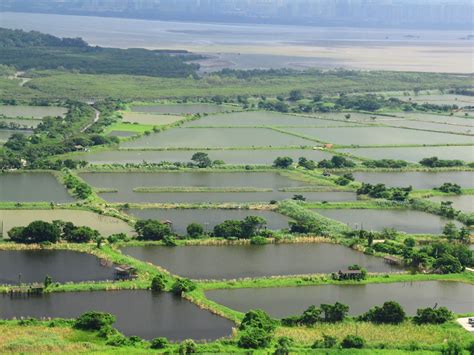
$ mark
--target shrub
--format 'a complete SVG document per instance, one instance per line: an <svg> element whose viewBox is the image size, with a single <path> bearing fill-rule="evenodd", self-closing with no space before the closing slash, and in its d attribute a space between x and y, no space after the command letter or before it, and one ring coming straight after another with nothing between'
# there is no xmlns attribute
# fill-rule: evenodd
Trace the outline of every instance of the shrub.
<svg viewBox="0 0 474 355"><path fill-rule="evenodd" d="M346 305L338 302L337 301L334 305L324 304L321 305L321 309L324 314L324 321L327 322L338 322L343 321L347 314L349 310L349 306Z"/></svg>
<svg viewBox="0 0 474 355"><path fill-rule="evenodd" d="M196 353L197 351L197 347L196 343L192 340L191 339L187 339L180 343L178 350L179 354L187 354Z"/></svg>
<svg viewBox="0 0 474 355"><path fill-rule="evenodd" d="M172 235L169 225L160 222L155 220L147 219L149 220L140 220L136 222L135 226L135 230L137 233L139 239L146 240L160 240L167 236Z"/></svg>
<svg viewBox="0 0 474 355"><path fill-rule="evenodd" d="M342 340L341 344L342 348L355 348L359 349L363 348L365 344L365 340L362 337L354 335L348 335Z"/></svg>
<svg viewBox="0 0 474 355"><path fill-rule="evenodd" d="M285 169L290 167L293 163L293 159L289 157L278 157L274 160L273 165L274 166L272 167Z"/></svg>
<svg viewBox="0 0 474 355"><path fill-rule="evenodd" d="M187 233L189 237L194 239L197 238L198 238L204 234L204 230L203 226L197 223L192 223L187 226Z"/></svg>
<svg viewBox="0 0 474 355"><path fill-rule="evenodd" d="M335 337L323 334L322 336L323 338L314 342L311 347L314 349L319 348L332 348L336 346L337 344L337 338Z"/></svg>
<svg viewBox="0 0 474 355"><path fill-rule="evenodd" d="M182 278L178 278L172 286L172 287L171 291L175 294L177 295L181 295L183 293L190 292L196 289L196 286L191 280Z"/></svg>
<svg viewBox="0 0 474 355"><path fill-rule="evenodd" d="M107 313L101 312L91 311L83 314L77 318L73 326L78 329L91 331L95 331L99 330L103 327L110 326L115 322L116 318L114 315Z"/></svg>
<svg viewBox="0 0 474 355"><path fill-rule="evenodd" d="M270 317L265 311L256 309L258 310L252 310L246 313L239 327L239 330L244 330L250 327L255 328L259 328L263 329L268 332L272 332L276 329L277 323L272 319Z"/></svg>
<svg viewBox="0 0 474 355"><path fill-rule="evenodd" d="M162 276L161 274L154 277L153 278L151 284L151 290L154 291L162 291L165 289L166 285L165 279L163 275Z"/></svg>
<svg viewBox="0 0 474 355"><path fill-rule="evenodd" d="M151 341L150 348L153 349L162 349L166 348L169 344L168 340L164 337L157 337L159 338L155 338Z"/></svg>
<svg viewBox="0 0 474 355"><path fill-rule="evenodd" d="M268 239L262 236L256 236L251 238L250 243L253 245L264 245L268 244Z"/></svg>
<svg viewBox="0 0 474 355"><path fill-rule="evenodd" d="M383 303L382 307L377 306L371 309L366 313L360 317L362 320L382 324L398 324L404 321L405 317L405 313L402 307L397 302L391 301Z"/></svg>
<svg viewBox="0 0 474 355"><path fill-rule="evenodd" d="M416 316L414 316L413 321L414 323L419 325L422 324L442 324L454 318L454 314L445 307L441 307L437 309L428 307L429 308L419 309L418 308Z"/></svg>
<svg viewBox="0 0 474 355"><path fill-rule="evenodd" d="M257 327L248 327L242 331L238 340L238 346L242 348L249 349L255 349L264 348L269 346L272 340L273 332L267 332L265 329Z"/></svg>
<svg viewBox="0 0 474 355"><path fill-rule="evenodd" d="M461 355L463 354L463 350L460 344L457 342L451 340L449 341L448 341L447 345L445 345L441 351L441 354L444 355Z"/></svg>

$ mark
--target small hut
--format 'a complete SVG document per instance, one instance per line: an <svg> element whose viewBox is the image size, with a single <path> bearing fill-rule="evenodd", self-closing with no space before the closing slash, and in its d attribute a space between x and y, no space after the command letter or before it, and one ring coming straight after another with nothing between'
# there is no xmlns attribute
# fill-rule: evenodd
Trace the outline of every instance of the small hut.
<svg viewBox="0 0 474 355"><path fill-rule="evenodd" d="M136 277L136 268L126 265L119 265L114 268L115 272L115 278L118 279L131 279Z"/></svg>

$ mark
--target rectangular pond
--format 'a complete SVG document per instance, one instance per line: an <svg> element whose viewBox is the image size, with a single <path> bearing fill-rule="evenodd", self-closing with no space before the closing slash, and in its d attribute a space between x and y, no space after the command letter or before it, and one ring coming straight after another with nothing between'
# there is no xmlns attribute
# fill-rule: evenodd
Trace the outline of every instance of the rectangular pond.
<svg viewBox="0 0 474 355"><path fill-rule="evenodd" d="M439 144L474 144L474 138L471 136L467 136L452 134L398 128L384 127L342 127L338 128L285 128L286 131L298 134L324 142L346 146L355 145L365 146L376 145L408 145Z"/></svg>
<svg viewBox="0 0 474 355"><path fill-rule="evenodd" d="M339 302L350 306L349 314L354 316L362 314L375 306L381 306L384 302L392 300L400 303L408 315L415 315L418 308L434 307L435 305L439 307L444 306L455 313L465 313L472 312L474 308L474 285L455 282L426 281L424 282L407 282L349 285L331 285L273 288L256 288L220 290L216 290L205 292L208 298L235 310L246 312L251 309L263 309L273 317L280 318L296 315L301 315L304 310L311 305L332 304Z"/></svg>
<svg viewBox="0 0 474 355"><path fill-rule="evenodd" d="M392 228L398 231L414 234L441 234L446 223L452 220L424 212L418 211L398 209L389 210L381 209L314 209L314 211L326 217L345 223L350 227L357 230L362 229L366 230L381 231L385 228ZM453 221L460 227L462 224L456 221Z"/></svg>
<svg viewBox="0 0 474 355"><path fill-rule="evenodd" d="M251 210L243 209L152 209L129 209L124 212L140 219L144 219L167 220L173 222L173 231L180 235L187 235L186 227L192 223L197 223L201 224L206 232L211 232L215 225L219 224L227 220L242 220L249 216L258 216L264 218L267 222L267 228L271 230L278 230L288 228L289 218L278 213L270 211Z"/></svg>
<svg viewBox="0 0 474 355"><path fill-rule="evenodd" d="M399 120L393 120L384 124L394 127L400 127L416 129L425 130L435 131L447 133L474 135L474 127L470 126L464 126L451 124L437 123L423 121Z"/></svg>
<svg viewBox="0 0 474 355"><path fill-rule="evenodd" d="M399 271L400 269L388 264L381 258L364 254L340 245L323 243L311 243L309 244L272 244L260 246L250 245L209 246L161 247L157 246L133 247L122 248L123 254L129 255L143 261L149 262L163 267L174 274L195 279L226 279L283 275L293 275L336 272L356 263L371 272L384 272Z"/></svg>
<svg viewBox="0 0 474 355"><path fill-rule="evenodd" d="M36 173L0 173L0 201L25 202L42 201L49 202L64 203L76 201L73 197L69 195L65 187L60 184L52 174L48 173Z"/></svg>
<svg viewBox="0 0 474 355"><path fill-rule="evenodd" d="M418 172L354 172L353 175L356 181L374 184L381 183L391 187L406 187L411 186L415 189L432 189L435 187L439 187L446 182L458 184L463 188L474 188L474 171L462 171L440 172Z"/></svg>
<svg viewBox="0 0 474 355"><path fill-rule="evenodd" d="M31 130L37 127L40 122L41 124L41 120L35 119L14 118L10 119L11 118L2 118L0 115L0 124L4 124L9 125L18 126L23 129L22 130L18 130L19 133L23 132L24 129L27 129Z"/></svg>
<svg viewBox="0 0 474 355"><path fill-rule="evenodd" d="M233 109L231 106L223 106L212 104L167 104L145 105L136 105L131 107L132 112L154 113L169 114L182 114L211 113L224 112Z"/></svg>
<svg viewBox="0 0 474 355"><path fill-rule="evenodd" d="M31 135L33 132L29 130L16 130L0 129L0 143L4 143L8 141L8 140L13 134L20 133L27 136Z"/></svg>
<svg viewBox="0 0 474 355"><path fill-rule="evenodd" d="M69 282L92 281L114 280L114 270L112 266L101 263L100 259L92 255L87 254L74 251L62 250L0 250L0 284L17 284L20 280L24 283L31 283L36 282L43 283L46 276L48 275L52 277L53 281L62 283Z"/></svg>
<svg viewBox="0 0 474 355"><path fill-rule="evenodd" d="M340 126L346 126L350 124L342 121L325 120L314 117L291 115L265 111L252 111L250 112L238 112L226 114L220 114L204 117L198 120L190 121L184 124L184 126L192 126L196 127L205 126L209 127L216 126L270 126L319 126L323 127Z"/></svg>
<svg viewBox="0 0 474 355"><path fill-rule="evenodd" d="M86 226L98 230L102 236L106 237L112 234L121 233L129 234L133 232L133 228L123 221L117 218L98 214L89 211L60 209L40 210L0 210L0 224L3 228L3 236L12 228L18 226L25 226L34 221L39 220L50 222L56 220L60 220L73 223L77 226Z"/></svg>
<svg viewBox="0 0 474 355"><path fill-rule="evenodd" d="M139 124L148 125L158 126L163 125L168 125L174 123L183 119L185 117L175 115L161 114L155 114L135 112L124 112L122 121L125 122L135 123Z"/></svg>
<svg viewBox="0 0 474 355"><path fill-rule="evenodd" d="M60 116L64 116L67 112L67 108L54 106L36 106L14 105L0 105L0 115L3 115L7 117L18 117L33 118L40 119L47 116L54 116L52 117Z"/></svg>
<svg viewBox="0 0 474 355"><path fill-rule="evenodd" d="M203 340L212 340L231 335L234 323L200 308L188 301L168 293L154 293L150 291L142 290L124 291L108 291L53 293L49 293L33 297L11 297L7 295L0 295L0 317L4 319L18 318L23 317L76 318L82 314L92 310L110 313L117 317L114 326L126 336L138 336L145 339L150 340L156 337L165 337L170 340L177 341L186 339Z"/></svg>
<svg viewBox="0 0 474 355"><path fill-rule="evenodd" d="M453 202L452 206L456 209L465 212L470 213L474 213L474 195L457 195L453 196L434 196L428 199L435 202L449 201Z"/></svg>
<svg viewBox="0 0 474 355"><path fill-rule="evenodd" d="M459 159L468 162L474 161L474 146L469 145L467 146L448 146L426 147L413 147L383 148L365 148L339 149L338 151L351 154L355 156L377 160L382 159L390 159L403 160L408 162L417 163L425 158L437 156L440 159L448 160Z"/></svg>
<svg viewBox="0 0 474 355"><path fill-rule="evenodd" d="M474 117L472 113L468 116L462 115L464 116L458 116L452 115L454 116L443 115L428 113L408 113L404 112L402 113L396 113L396 115L405 118L409 120L415 120L425 122L433 122L450 124L463 126L470 127L474 127Z"/></svg>
<svg viewBox="0 0 474 355"><path fill-rule="evenodd" d="M300 157L305 157L312 160L319 161L323 159L329 159L334 155L326 151L307 149L300 149L276 150L271 149L267 150L205 150L211 160L222 160L225 164L240 165L272 165L275 159L282 156L290 156L295 162ZM77 155L73 158L76 160L84 160L92 164L112 164L116 163L125 164L129 163L134 164L139 164L145 162L151 163L168 162L190 162L193 155L198 150L180 150L144 151L135 150L131 151L119 150L113 151L103 151Z"/></svg>
<svg viewBox="0 0 474 355"><path fill-rule="evenodd" d="M131 148L200 148L255 147L291 147L312 146L316 144L315 142L295 136L283 133L268 128L174 128L158 133L153 133L147 136L143 136L135 140L124 142L120 147Z"/></svg>

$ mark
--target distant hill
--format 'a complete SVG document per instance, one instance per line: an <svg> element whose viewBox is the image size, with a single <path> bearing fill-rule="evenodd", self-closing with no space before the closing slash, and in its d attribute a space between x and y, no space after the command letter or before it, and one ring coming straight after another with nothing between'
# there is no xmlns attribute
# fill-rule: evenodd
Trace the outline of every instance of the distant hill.
<svg viewBox="0 0 474 355"><path fill-rule="evenodd" d="M180 77L195 76L200 65L187 63L193 60L201 59L203 57L186 51L106 48L90 46L80 38L60 38L34 31L29 32L0 28L0 64L12 66L18 70L39 69L62 69L78 71L82 73L103 74L124 74L169 77Z"/></svg>

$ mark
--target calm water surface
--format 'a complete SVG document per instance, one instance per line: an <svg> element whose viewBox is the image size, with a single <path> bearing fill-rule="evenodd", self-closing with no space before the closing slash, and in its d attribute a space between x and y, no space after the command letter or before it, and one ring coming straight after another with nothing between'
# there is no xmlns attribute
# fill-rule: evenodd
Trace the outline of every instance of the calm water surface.
<svg viewBox="0 0 474 355"><path fill-rule="evenodd" d="M210 104L162 104L160 105L134 106L131 107L132 112L155 113L180 114L212 113L222 112L228 110L229 107Z"/></svg>
<svg viewBox="0 0 474 355"><path fill-rule="evenodd" d="M456 282L426 281L428 282L415 282L380 284L354 285L328 285L297 287L249 289L219 290L205 292L206 296L210 299L233 309L245 312L251 309L263 309L273 316L278 318L301 314L309 305L332 304L340 302L350 306L349 315L360 315L376 305L380 305L389 300L393 300L401 304L408 315L415 315L417 309L436 306L444 306L456 313L474 312L474 286Z"/></svg>
<svg viewBox="0 0 474 355"><path fill-rule="evenodd" d="M436 196L429 198L429 200L437 202L448 201L454 202L452 206L456 209L463 211L463 212L474 213L474 195L458 195L454 196Z"/></svg>
<svg viewBox="0 0 474 355"><path fill-rule="evenodd" d="M6 319L17 317L48 317L75 318L88 311L93 310L111 313L115 315L117 319L114 325L117 329L127 336L135 335L150 340L156 337L165 337L171 340L183 340L188 338L198 340L212 340L230 335L234 324L230 321L202 310L190 302L169 293L154 293L143 290L133 290L135 291L83 292L51 293L33 297L11 297L7 295L0 296L0 317Z"/></svg>
<svg viewBox="0 0 474 355"><path fill-rule="evenodd" d="M446 223L452 220L435 215L423 212L410 210L392 210L370 209L315 209L314 211L326 217L334 219L344 223L350 227L356 229L363 229L368 230L381 231L385 228L392 228L398 231L415 234L441 234ZM462 224L456 221L453 221L460 227Z"/></svg>
<svg viewBox="0 0 474 355"><path fill-rule="evenodd" d="M320 244L287 244L256 246L251 245L227 246L192 246L168 248L152 246L123 248L122 252L143 261L151 262L164 268L175 274L196 279L225 279L279 275L288 275L318 273L331 273L355 264L361 265L371 272L388 272L401 270L384 262L382 258L367 255L339 245L318 243Z"/></svg>
<svg viewBox="0 0 474 355"><path fill-rule="evenodd" d="M391 187L404 187L411 186L415 189L431 189L435 187L439 187L446 182L455 183L464 188L470 188L474 187L474 171L454 171L452 172L357 172L353 173L355 180L373 184L382 183Z"/></svg>
<svg viewBox="0 0 474 355"><path fill-rule="evenodd" d="M42 283L47 275L51 276L54 282L67 282L114 280L114 271L112 267L102 266L98 258L89 254L72 251L60 250L36 250L4 251L0 251L0 283L11 284L17 284L21 276L21 282L29 283L36 282Z"/></svg>
<svg viewBox="0 0 474 355"><path fill-rule="evenodd" d="M68 194L66 188L59 184L59 183L54 176L48 173L0 173L0 201L30 202L31 201L51 201L59 203L73 202L74 198Z"/></svg>

